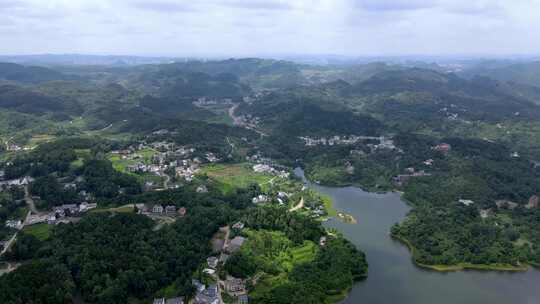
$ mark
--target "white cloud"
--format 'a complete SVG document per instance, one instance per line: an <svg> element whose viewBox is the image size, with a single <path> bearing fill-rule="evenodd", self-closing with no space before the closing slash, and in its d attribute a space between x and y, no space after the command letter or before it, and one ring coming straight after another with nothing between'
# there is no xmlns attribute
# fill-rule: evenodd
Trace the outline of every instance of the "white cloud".
<svg viewBox="0 0 540 304"><path fill-rule="evenodd" d="M358 55L481 53L485 54L526 53L540 53L540 26L537 20L540 9L540 0L311 0L283 1L279 0L84 0L1 0L0 6L0 54L35 53L81 53L159 55L211 55L308 54L316 53Z"/></svg>

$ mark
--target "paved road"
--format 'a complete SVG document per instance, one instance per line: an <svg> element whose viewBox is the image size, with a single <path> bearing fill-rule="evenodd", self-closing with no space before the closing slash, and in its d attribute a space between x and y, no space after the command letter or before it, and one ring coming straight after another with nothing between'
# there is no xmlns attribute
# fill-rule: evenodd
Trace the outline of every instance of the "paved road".
<svg viewBox="0 0 540 304"><path fill-rule="evenodd" d="M5 245L5 246L1 252L0 251L0 256L2 256L6 251L7 253L7 251L15 241L17 236L17 233L15 233Z"/></svg>
<svg viewBox="0 0 540 304"><path fill-rule="evenodd" d="M171 179L169 175L164 172L163 171L163 175L165 178L163 185L164 185L164 189L169 189L169 185L170 179Z"/></svg>
<svg viewBox="0 0 540 304"><path fill-rule="evenodd" d="M7 267L3 269L0 269L0 276L4 275L5 274L13 271L18 268L19 265L20 267L20 263L7 263Z"/></svg>
<svg viewBox="0 0 540 304"><path fill-rule="evenodd" d="M35 204L35 203L31 196L29 192L28 185L24 186L25 197L24 198L31 212L35 214L39 214L39 212L36 207Z"/></svg>
<svg viewBox="0 0 540 304"><path fill-rule="evenodd" d="M261 135L261 137L265 136L269 136L267 134L255 128L250 126L243 123L240 117L236 116L234 114L239 105L240 104L234 104L230 109L229 107L228 113L231 119L232 119L235 126L239 126L253 131Z"/></svg>

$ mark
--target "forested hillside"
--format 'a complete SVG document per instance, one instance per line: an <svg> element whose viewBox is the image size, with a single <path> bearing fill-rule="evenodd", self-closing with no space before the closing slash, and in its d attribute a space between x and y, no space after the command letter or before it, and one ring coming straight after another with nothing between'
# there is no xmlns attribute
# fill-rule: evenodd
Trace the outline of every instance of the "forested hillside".
<svg viewBox="0 0 540 304"><path fill-rule="evenodd" d="M354 185L375 192L400 191L413 209L404 221L393 226L391 235L410 247L415 263L438 270L473 268L518 271L540 263L540 235L537 230L540 207L540 93L534 83L535 62L522 67L504 64L491 66L489 70L453 72L439 65L426 63L390 64L311 65L267 59L232 59L220 61L187 61L144 65L33 67L10 64L0 65L0 165L2 188L0 196L0 241L8 249L1 259L16 267L0 277L1 303L69 303L73 298L90 303L146 303L154 297L184 297L188 299L209 295L197 290L191 279L220 288L228 301L239 296L222 286L233 278L243 280L243 293L254 303L335 303L344 297L355 281L366 278L367 264L363 253L335 231L328 230L321 222L338 215L329 198L318 196L290 173L300 165L310 180L319 184L337 186ZM217 265L208 272L208 257L218 258ZM46 280L54 275L59 281Z"/></svg>

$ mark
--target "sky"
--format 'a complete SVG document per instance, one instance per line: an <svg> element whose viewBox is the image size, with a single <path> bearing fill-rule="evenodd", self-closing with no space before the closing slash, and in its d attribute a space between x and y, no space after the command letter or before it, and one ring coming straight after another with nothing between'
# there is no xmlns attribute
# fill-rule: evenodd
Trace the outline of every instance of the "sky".
<svg viewBox="0 0 540 304"><path fill-rule="evenodd" d="M508 55L513 54L540 55L540 0L295 0L40 0L0 0L0 55L38 54L83 54L161 56L212 56L303 55L330 54L352 56L443 55Z"/></svg>

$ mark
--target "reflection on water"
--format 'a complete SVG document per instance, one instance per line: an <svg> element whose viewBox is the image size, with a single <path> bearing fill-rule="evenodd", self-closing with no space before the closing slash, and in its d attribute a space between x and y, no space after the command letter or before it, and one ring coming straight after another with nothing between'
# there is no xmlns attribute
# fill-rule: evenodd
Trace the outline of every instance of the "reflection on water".
<svg viewBox="0 0 540 304"><path fill-rule="evenodd" d="M540 271L536 270L520 273L465 271L446 273L435 272L416 267L411 261L411 255L406 247L390 238L389 232L392 225L402 220L410 209L400 198L397 193L378 194L366 192L355 187L331 188L306 182L310 187L333 198L335 208L352 215L358 220L358 224L350 225L334 220L327 221L326 226L336 228L366 253L369 265L369 276L367 280L356 284L344 304L362 303L439 304L534 304L540 303ZM303 177L303 171L297 168L294 172Z"/></svg>

